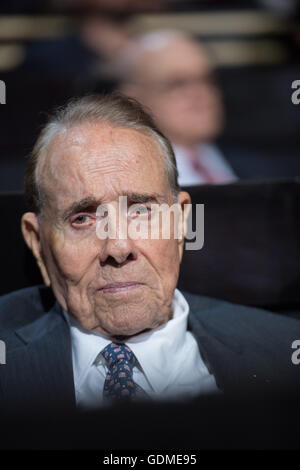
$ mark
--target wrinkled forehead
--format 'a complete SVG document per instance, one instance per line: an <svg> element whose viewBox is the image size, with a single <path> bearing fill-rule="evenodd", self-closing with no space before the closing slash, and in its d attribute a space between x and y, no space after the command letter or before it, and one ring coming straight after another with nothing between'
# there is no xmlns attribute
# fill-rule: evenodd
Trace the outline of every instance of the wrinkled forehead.
<svg viewBox="0 0 300 470"><path fill-rule="evenodd" d="M86 123L69 129L65 129L56 136L51 143L39 170L42 190L49 196L49 201L56 206L60 207L77 199L92 196L107 201L114 200L120 195L127 192L169 192L169 187L165 159L161 147L154 137L138 130L93 123Z"/></svg>

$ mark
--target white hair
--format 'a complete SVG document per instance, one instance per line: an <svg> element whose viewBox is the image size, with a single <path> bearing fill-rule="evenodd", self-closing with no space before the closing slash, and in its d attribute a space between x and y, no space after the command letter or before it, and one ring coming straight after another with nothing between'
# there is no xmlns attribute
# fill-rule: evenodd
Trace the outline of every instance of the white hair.
<svg viewBox="0 0 300 470"><path fill-rule="evenodd" d="M49 121L41 132L28 161L25 178L25 189L28 205L31 210L39 214L45 202L45 194L41 187L41 166L48 151L50 144L59 133L66 132L75 125L91 122L97 122L114 126L128 128L147 133L156 140L160 147L164 158L166 171L172 194L176 200L180 188L178 184L178 175L174 153L171 145L169 141L157 127L151 115L135 100L116 93L108 95L92 95L70 101L65 107L59 109Z"/></svg>

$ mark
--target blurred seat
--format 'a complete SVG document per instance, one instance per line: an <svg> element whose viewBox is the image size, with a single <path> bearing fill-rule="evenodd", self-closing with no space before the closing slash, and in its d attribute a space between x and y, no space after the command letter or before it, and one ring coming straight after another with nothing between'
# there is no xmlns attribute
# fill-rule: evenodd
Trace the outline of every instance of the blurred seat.
<svg viewBox="0 0 300 470"><path fill-rule="evenodd" d="M2 260L0 272L0 295L22 288L43 283L34 259L30 252L27 248L23 239L21 231L21 218L26 209L23 193L19 192L0 193L0 207L1 211L4 216L5 224L2 228L1 235L1 258Z"/></svg>
<svg viewBox="0 0 300 470"><path fill-rule="evenodd" d="M262 182L242 182L224 185L203 185L186 188L192 196L193 208L200 203L205 205L205 236L204 247L198 251L185 251L183 258L178 288L194 293L223 299L236 303L261 307L276 311L295 313L300 310L300 268L300 221L298 208L300 200L300 179L286 180ZM28 286L43 283L32 256L23 241L20 229L20 220L25 208L23 193L1 193L0 198L0 207L4 222L1 234L2 247L0 277L0 295Z"/></svg>
<svg viewBox="0 0 300 470"><path fill-rule="evenodd" d="M194 211L196 203L205 205L204 211L205 239L203 248L198 251L185 251L183 258L179 283L179 288L195 293L224 299L236 303L260 307L276 311L296 312L300 305L300 292L299 288L300 274L299 264L300 258L300 223L298 206L300 201L300 179L253 182L241 182L228 185L204 185L186 189L191 193Z"/></svg>

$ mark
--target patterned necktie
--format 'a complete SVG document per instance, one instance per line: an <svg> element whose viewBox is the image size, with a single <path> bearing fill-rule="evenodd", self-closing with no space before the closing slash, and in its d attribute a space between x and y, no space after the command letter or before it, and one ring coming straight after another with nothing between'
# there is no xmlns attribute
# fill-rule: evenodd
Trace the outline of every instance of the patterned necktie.
<svg viewBox="0 0 300 470"><path fill-rule="evenodd" d="M140 397L145 397L147 396L143 389L133 381L133 367L137 364L137 360L131 349L126 345L122 343L110 343L103 349L102 354L106 362L108 369L104 385L103 394L103 398L110 398L116 400L131 400Z"/></svg>

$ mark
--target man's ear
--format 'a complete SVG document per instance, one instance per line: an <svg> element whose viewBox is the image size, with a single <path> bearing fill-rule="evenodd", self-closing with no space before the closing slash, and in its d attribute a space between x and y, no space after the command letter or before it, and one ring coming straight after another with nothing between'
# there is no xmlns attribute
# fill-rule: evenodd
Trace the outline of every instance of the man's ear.
<svg viewBox="0 0 300 470"><path fill-rule="evenodd" d="M179 243L179 250L180 260L182 259L184 243L184 237L186 236L187 230L187 221L191 208L191 198L188 192L181 191L178 196L178 198L177 203L180 205L181 209L181 215L182 215L179 221L180 226L179 227L179 233L181 236L178 241Z"/></svg>
<svg viewBox="0 0 300 470"><path fill-rule="evenodd" d="M21 228L24 239L27 245L35 258L39 268L45 284L50 287L50 281L45 264L44 263L41 252L40 235L40 228L38 219L36 214L32 212L27 212L22 216L21 223Z"/></svg>

